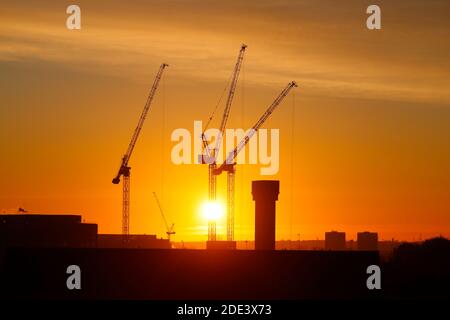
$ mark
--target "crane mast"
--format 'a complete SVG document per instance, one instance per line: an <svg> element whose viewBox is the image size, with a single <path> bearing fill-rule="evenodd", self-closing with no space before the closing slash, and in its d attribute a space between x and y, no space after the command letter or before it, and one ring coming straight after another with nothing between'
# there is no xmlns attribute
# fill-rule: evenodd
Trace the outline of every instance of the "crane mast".
<svg viewBox="0 0 450 320"><path fill-rule="evenodd" d="M129 234L129 221L130 199L130 172L131 168L128 164L133 151L141 131L149 110L160 81L164 70L169 64L163 63L160 67L146 101L145 105L133 134L127 150L125 154L122 158L121 164L117 174L112 181L113 184L118 184L123 175L123 185L122 208L122 234L126 236Z"/></svg>
<svg viewBox="0 0 450 320"><path fill-rule="evenodd" d="M245 136L235 148L231 151L229 153L226 159L222 165L214 170L213 175L220 175L223 171L227 171L227 241L234 241L234 206L235 184L235 175L236 169L234 160L240 151L244 148L255 133L259 129L288 94L292 88L298 86L296 82L292 81L287 86L279 95L268 108L251 129L247 132Z"/></svg>
<svg viewBox="0 0 450 320"><path fill-rule="evenodd" d="M216 200L217 187L216 176L214 173L217 167L216 160L220 150L220 147L230 112L242 64L247 45L243 44L242 43L238 56L233 72L232 79L220 126L219 131L220 132L214 147L210 153L204 132L202 135L203 144L207 153L208 161L208 197L211 202ZM211 221L208 227L208 239L214 242L215 238L216 229L215 222Z"/></svg>

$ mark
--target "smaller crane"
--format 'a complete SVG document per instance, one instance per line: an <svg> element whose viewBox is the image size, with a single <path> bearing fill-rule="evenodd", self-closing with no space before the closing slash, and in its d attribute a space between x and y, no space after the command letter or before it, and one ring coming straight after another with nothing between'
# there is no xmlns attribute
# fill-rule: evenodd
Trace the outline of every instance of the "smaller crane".
<svg viewBox="0 0 450 320"><path fill-rule="evenodd" d="M176 233L174 230L174 224L173 222L169 228L169 226L166 219L164 214L160 203L158 198L155 191L154 193L153 191L153 195L156 201L163 219L165 224L167 237L170 243L170 237Z"/></svg>

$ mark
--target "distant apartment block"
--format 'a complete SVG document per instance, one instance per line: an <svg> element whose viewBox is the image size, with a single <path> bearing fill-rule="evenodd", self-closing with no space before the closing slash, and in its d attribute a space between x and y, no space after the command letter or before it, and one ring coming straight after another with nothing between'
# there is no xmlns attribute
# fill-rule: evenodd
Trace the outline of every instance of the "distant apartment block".
<svg viewBox="0 0 450 320"><path fill-rule="evenodd" d="M346 237L345 232L331 231L325 233L325 250L346 250Z"/></svg>
<svg viewBox="0 0 450 320"><path fill-rule="evenodd" d="M357 246L358 250L360 250L373 251L378 250L378 234L373 232L360 232L358 233L357 234Z"/></svg>

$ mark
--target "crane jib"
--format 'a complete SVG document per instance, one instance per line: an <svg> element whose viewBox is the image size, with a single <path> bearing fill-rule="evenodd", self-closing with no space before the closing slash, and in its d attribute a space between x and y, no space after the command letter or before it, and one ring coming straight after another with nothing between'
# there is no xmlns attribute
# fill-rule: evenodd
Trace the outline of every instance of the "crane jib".
<svg viewBox="0 0 450 320"><path fill-rule="evenodd" d="M244 56L245 50L248 47L244 43L241 47L235 66L231 83L223 115L221 123L219 130L221 134L218 139L213 150L213 156L217 156L217 155L220 150L221 140L224 133L225 129L229 116L234 96L235 91L241 68Z"/></svg>
<svg viewBox="0 0 450 320"><path fill-rule="evenodd" d="M158 87L160 81L164 70L169 64L163 63L161 65L153 83L152 87L147 98L144 108L140 117L137 125L133 133L132 138L128 146L127 151L123 157L117 176L113 179L113 183L117 184L120 180L120 176L122 176L125 172L129 172L128 162L134 149L136 143L141 131L149 110L154 96Z"/></svg>
<svg viewBox="0 0 450 320"><path fill-rule="evenodd" d="M145 105L137 126L134 132L126 154L125 156L128 162L141 131L152 102L154 96L159 84L164 68L168 66L167 64L163 63L160 67L149 94Z"/></svg>
<svg viewBox="0 0 450 320"><path fill-rule="evenodd" d="M292 88L298 86L296 82L292 80L287 86L274 101L250 130L240 142L236 148L229 153L227 158L225 161L216 172L219 174L222 172L226 164L232 164L234 160L237 156L240 151L244 148L251 138L262 125L268 118L287 95Z"/></svg>

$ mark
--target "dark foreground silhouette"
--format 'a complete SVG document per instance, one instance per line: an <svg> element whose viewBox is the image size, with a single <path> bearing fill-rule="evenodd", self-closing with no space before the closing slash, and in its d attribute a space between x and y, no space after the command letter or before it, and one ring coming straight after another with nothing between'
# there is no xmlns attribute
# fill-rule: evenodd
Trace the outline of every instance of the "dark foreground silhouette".
<svg viewBox="0 0 450 320"><path fill-rule="evenodd" d="M69 249L65 248L53 249L24 249L16 248L8 251L3 281L3 294L9 298L66 299L76 298L89 299L323 299L362 298L372 296L376 293L366 288L366 269L368 265L380 263L376 252L277 251L205 250L145 249ZM69 290L66 286L66 281L69 276L66 272L69 265L78 265L81 270L81 290Z"/></svg>
<svg viewBox="0 0 450 320"><path fill-rule="evenodd" d="M450 299L450 240L435 237L420 244L402 244L394 251L390 261L381 262L377 251L264 251L242 250L187 250L165 249L36 248L12 247L4 251L3 263L0 273L0 294L2 298L15 299L180 299L341 299ZM369 290L365 284L369 276L366 272L367 267L374 264L381 267L381 290ZM65 284L69 276L67 269L72 264L81 268L81 290L69 290Z"/></svg>
<svg viewBox="0 0 450 320"><path fill-rule="evenodd" d="M421 244L409 243L404 243L394 250L392 257L384 266L384 279L383 283L387 296L393 298L429 298L427 299L441 298L450 299L450 240L443 238L434 238L425 241Z"/></svg>

